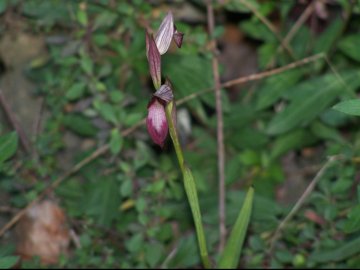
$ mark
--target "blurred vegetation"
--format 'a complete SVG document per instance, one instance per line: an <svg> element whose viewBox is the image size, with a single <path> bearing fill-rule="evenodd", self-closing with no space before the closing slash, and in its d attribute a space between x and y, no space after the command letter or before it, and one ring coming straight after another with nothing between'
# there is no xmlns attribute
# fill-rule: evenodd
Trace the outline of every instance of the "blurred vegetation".
<svg viewBox="0 0 360 270"><path fill-rule="evenodd" d="M63 256L56 267L77 268L110 268L199 267L200 263L190 210L185 195L174 151L169 141L162 150L152 143L143 125L126 137L122 131L132 127L145 117L152 90L145 52L145 27L156 29L168 10L172 10L179 30L185 33L182 50L171 50L163 59L163 73L172 80L176 100L212 87L211 53L208 44L205 4L201 1L91 0L87 1L35 0L0 0L0 37L29 35L43 41L46 49L24 66L22 71L35 86L32 95L42 101L41 120L36 133L26 130L33 146L30 154L22 150L18 136L4 119L0 124L0 204L15 209L22 209L47 186L74 165L103 145L109 144L109 150L63 182L50 196L58 199L68 218L69 224L79 238L79 248L72 244L70 256ZM360 144L359 119L331 108L338 102L356 98L360 85L360 32L360 1L334 0L315 8L307 21L301 24L288 46L292 51L283 50L276 36L242 0L214 1L217 17L215 35L221 41L220 56L226 48L226 35L229 25L235 26L245 41L255 49L258 72L288 64L322 52L326 57L253 83L223 92L226 157L227 225L233 225L248 187L251 183L255 188L254 208L240 263L241 268L259 267L358 268L360 264L360 193L359 156ZM186 159L193 171L197 184L210 255L216 261L218 239L218 195L215 96L207 92L179 107L184 109L178 122L191 121L191 128L181 130ZM258 13L275 25L279 35L284 38L307 7L304 1L247 0ZM336 163L327 170L303 206L288 223L276 244L273 253L269 253L271 239L276 229L330 155L339 157ZM0 265L11 266L14 262L15 243L10 230L0 240ZM1 50L0 81L11 68L4 60L6 51ZM38 258L22 263L23 268L41 267ZM0 224L4 225L12 217L5 211L1 215ZM222 64L222 72L227 73L227 62ZM34 124L40 116L33 114Z"/></svg>

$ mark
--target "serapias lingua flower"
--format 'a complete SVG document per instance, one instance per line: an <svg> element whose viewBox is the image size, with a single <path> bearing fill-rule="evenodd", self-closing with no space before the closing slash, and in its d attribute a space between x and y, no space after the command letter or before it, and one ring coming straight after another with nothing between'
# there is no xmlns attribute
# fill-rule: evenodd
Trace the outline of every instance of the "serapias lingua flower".
<svg viewBox="0 0 360 270"><path fill-rule="evenodd" d="M150 135L153 141L160 146L163 147L165 141L168 133L168 125L166 117L165 108L166 105L173 100L173 95L171 87L169 83L165 83L165 84L161 86L159 90L155 92L151 100L148 105L148 115L146 119L147 128Z"/></svg>

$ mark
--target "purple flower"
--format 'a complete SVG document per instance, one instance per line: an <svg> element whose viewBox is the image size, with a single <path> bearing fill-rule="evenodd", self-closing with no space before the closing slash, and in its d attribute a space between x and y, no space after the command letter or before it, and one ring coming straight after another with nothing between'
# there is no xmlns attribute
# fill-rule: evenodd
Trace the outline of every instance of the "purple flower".
<svg viewBox="0 0 360 270"><path fill-rule="evenodd" d="M168 125L165 110L165 106L173 100L173 95L170 83L167 80L164 85L161 86L159 90L155 92L148 106L148 115L146 121L148 131L153 141L160 146L163 147L165 141L168 133ZM175 124L175 105L173 105L172 117Z"/></svg>

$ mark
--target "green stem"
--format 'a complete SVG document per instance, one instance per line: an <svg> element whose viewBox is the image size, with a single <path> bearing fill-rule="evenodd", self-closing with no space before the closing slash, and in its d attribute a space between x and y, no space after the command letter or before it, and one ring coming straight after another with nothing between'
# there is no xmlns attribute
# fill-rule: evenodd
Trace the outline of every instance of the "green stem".
<svg viewBox="0 0 360 270"><path fill-rule="evenodd" d="M181 147L179 141L176 128L173 121L172 114L173 106L175 106L172 100L165 108L166 114L166 116L169 128L169 132L174 146L177 157L179 164L181 170L184 175L185 167L184 159Z"/></svg>
<svg viewBox="0 0 360 270"><path fill-rule="evenodd" d="M195 181L189 168L185 165L182 150L179 141L178 136L174 122L172 116L172 112L174 104L171 101L165 108L167 121L169 127L169 131L176 153L180 168L182 172L183 176L185 190L187 195L190 206L194 220L197 236L200 252L201 257L205 268L211 268L210 260L209 259L207 249L205 236L202 221L200 208L197 193Z"/></svg>

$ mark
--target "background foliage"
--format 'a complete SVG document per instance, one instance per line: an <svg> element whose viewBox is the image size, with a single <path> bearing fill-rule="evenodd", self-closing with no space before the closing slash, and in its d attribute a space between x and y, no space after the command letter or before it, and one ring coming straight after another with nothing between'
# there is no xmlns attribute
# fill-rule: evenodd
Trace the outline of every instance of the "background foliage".
<svg viewBox="0 0 360 270"><path fill-rule="evenodd" d="M106 268L151 267L195 267L200 265L193 225L173 150L169 142L162 151L151 142L143 126L126 137L122 131L133 126L146 116L146 108L152 92L145 52L145 26L156 29L168 10L173 10L178 29L185 33L183 48L163 56L163 71L173 82L176 100L213 86L211 56L206 29L206 8L202 1L116 1L106 0L78 1L0 0L0 35L30 35L42 40L46 49L21 68L35 86L32 97L42 99L41 123L36 134L26 130L33 146L31 153L23 153L16 132L11 131L5 121L1 121L0 152L0 204L16 209L23 208L57 177L107 142L111 150L94 160L61 184L52 195L58 199L80 241L80 248L72 247L70 256L61 258L57 267L102 267ZM242 204L247 187L253 183L255 190L254 209L240 263L240 267L360 267L360 242L359 135L359 118L348 115L347 106L335 110L331 108L338 102L356 98L360 86L359 55L360 6L358 1L329 1L325 6L327 17L321 18L321 14L314 11L310 20L302 24L289 43L292 53L282 50L278 39L246 5L234 0L215 5L217 22L215 34L220 42L220 55L226 53L228 31L232 26L241 32L243 42L247 42L254 49L258 72L293 62L318 53L325 53L329 62L324 58L265 79L223 92L226 157L227 205L227 225L232 225ZM210 93L202 95L184 104L179 124L191 121L191 127L185 125L180 131L187 161L192 168L197 185L211 257L216 254L218 241L216 123L214 95ZM298 1L248 0L260 14L275 24L281 37L285 37L306 7ZM334 155L342 157L323 176L305 204L287 225L271 254L269 248L274 231L328 157ZM14 264L13 252L15 245L10 231L0 241L0 265L8 266ZM224 61L222 67L223 78L230 71L240 75ZM40 262L36 259L23 263L23 267L38 267ZM1 76L13 68L2 59ZM2 213L1 225L10 218L9 213ZM191 8L195 15L184 15L185 8Z"/></svg>

